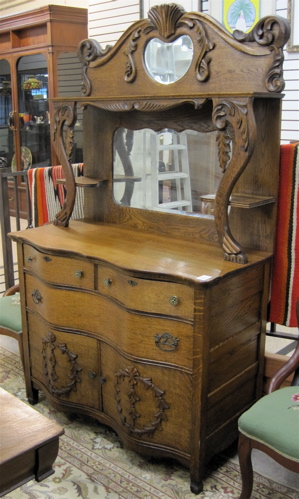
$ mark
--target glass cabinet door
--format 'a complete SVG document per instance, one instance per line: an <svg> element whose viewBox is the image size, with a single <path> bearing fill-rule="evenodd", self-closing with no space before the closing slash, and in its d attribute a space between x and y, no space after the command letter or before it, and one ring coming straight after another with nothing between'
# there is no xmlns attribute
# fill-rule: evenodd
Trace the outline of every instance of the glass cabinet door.
<svg viewBox="0 0 299 499"><path fill-rule="evenodd" d="M11 68L8 60L4 59L0 59L0 167L10 167L14 152L14 143L13 136L9 128L8 122L9 116L12 111L12 93L11 72Z"/></svg>
<svg viewBox="0 0 299 499"><path fill-rule="evenodd" d="M19 124L21 153L20 157L21 161L20 169L24 170L33 167L51 166L49 105L47 100L48 96L48 79L47 60L43 54L33 54L20 58L17 65L18 93Z"/></svg>

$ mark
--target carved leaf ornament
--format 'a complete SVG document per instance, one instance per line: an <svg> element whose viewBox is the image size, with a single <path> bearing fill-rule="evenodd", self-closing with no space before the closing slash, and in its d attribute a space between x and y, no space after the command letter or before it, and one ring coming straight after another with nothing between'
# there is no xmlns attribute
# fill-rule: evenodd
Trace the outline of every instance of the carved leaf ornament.
<svg viewBox="0 0 299 499"><path fill-rule="evenodd" d="M72 391L77 392L77 384L81 381L79 375L82 370L77 363L77 355L73 353L68 349L66 344L57 342L56 336L50 331L43 341L42 353L43 369L44 374L47 380L49 390L54 396L59 397L61 396L68 397ZM56 368L58 361L61 366L63 362L61 355L65 356L66 360L69 364L69 374L68 378L61 380L57 374ZM57 359L59 355L59 361Z"/></svg>
<svg viewBox="0 0 299 499"><path fill-rule="evenodd" d="M135 367L130 366L124 369L121 369L115 374L116 378L115 384L117 409L122 424L129 432L132 435L139 438L145 435L152 436L158 427L161 429L162 422L168 420L165 412L169 407L164 398L164 391L155 386L150 378L143 378ZM157 408L156 412L152 415L151 423L145 427L138 427L138 420L142 415L138 412L139 408L146 407L146 403L145 399L150 396L153 397ZM145 396L141 399L140 393Z"/></svg>

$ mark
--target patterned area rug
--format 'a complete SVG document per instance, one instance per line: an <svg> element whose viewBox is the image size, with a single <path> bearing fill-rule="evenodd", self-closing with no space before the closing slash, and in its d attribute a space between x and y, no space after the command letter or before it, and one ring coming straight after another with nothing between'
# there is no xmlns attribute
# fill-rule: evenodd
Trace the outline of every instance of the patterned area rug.
<svg viewBox="0 0 299 499"><path fill-rule="evenodd" d="M188 470L175 462L167 460L147 459L123 448L116 434L112 430L85 416L69 415L54 410L48 403L44 395L40 392L40 402L35 407L39 412L56 421L65 428L65 435L60 438L59 453L54 465L55 473L40 483L31 480L21 487L4 496L8 499L73 499L77 498L90 499L98 498L103 499L145 499L160 498L183 499L206 498L221 499L238 498L241 490L241 482L238 465L222 456L215 457L206 469L206 477L204 483L204 490L200 495L196 496L190 492ZM0 347L0 382L3 388L26 403L24 383L19 357ZM274 499L298 499L298 493L255 473L253 499L269 498Z"/></svg>

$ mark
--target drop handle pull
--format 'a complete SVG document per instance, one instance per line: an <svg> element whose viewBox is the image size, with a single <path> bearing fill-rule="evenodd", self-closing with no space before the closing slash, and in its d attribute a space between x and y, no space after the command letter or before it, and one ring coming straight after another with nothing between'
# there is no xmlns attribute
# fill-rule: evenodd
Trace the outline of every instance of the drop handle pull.
<svg viewBox="0 0 299 499"><path fill-rule="evenodd" d="M36 290L33 290L32 295L31 294L34 303L38 305L39 304L42 302L42 296L38 289L34 289Z"/></svg>

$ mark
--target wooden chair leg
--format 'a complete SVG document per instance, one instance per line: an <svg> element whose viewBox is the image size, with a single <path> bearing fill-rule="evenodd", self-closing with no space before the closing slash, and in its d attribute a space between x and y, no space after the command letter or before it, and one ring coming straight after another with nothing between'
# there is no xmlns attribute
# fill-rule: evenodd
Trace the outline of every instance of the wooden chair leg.
<svg viewBox="0 0 299 499"><path fill-rule="evenodd" d="M248 438L241 433L239 435L238 450L239 460L242 482L242 489L240 499L250 499L253 487L253 471L251 457L252 447L250 438Z"/></svg>
<svg viewBox="0 0 299 499"><path fill-rule="evenodd" d="M24 359L23 342L23 336L21 332L20 334L19 332L17 340L18 339L19 350L21 361L24 369Z"/></svg>

